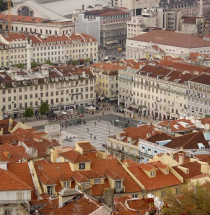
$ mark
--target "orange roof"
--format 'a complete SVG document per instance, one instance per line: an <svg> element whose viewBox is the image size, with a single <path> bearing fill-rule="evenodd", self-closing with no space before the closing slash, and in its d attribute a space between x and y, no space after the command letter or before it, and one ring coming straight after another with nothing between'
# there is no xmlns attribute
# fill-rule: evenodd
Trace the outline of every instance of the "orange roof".
<svg viewBox="0 0 210 215"><path fill-rule="evenodd" d="M60 156L64 157L64 158L73 163L89 162L91 161L84 156L78 152L74 150L69 150L71 151L68 151L60 153Z"/></svg>
<svg viewBox="0 0 210 215"><path fill-rule="evenodd" d="M184 119L181 119L177 120L171 120L169 121L167 120L159 122L158 124L164 127L167 126L165 127L170 127L171 131L174 132L182 132L191 130L196 129L196 128L195 124L190 121L191 120Z"/></svg>
<svg viewBox="0 0 210 215"><path fill-rule="evenodd" d="M35 163L35 167L39 180L44 184L56 184L56 191L59 192L62 188L60 182L61 181L71 181L72 172L70 166L68 162L56 163L38 162Z"/></svg>
<svg viewBox="0 0 210 215"><path fill-rule="evenodd" d="M156 172L156 176L154 177L149 178L146 173L142 170L144 168L145 170L145 166L148 170L151 170L153 166L151 165L147 166L143 165L143 167L142 169L142 164L137 165L139 166L134 166L128 167L129 171L145 186L145 190L149 191L163 188L169 186L173 186L181 184L181 182L170 172L168 172L170 173L165 175L161 170L157 169Z"/></svg>
<svg viewBox="0 0 210 215"><path fill-rule="evenodd" d="M195 177L196 176L200 176L202 174L201 169L201 164L199 164L199 163L195 161L196 162L191 162L180 165L179 166L182 167L189 169L189 173L186 173L182 171L182 170L178 168L178 166L174 166L173 169L180 175L185 179L183 180L188 180Z"/></svg>
<svg viewBox="0 0 210 215"><path fill-rule="evenodd" d="M123 130L123 133L120 134L120 136L131 137L129 138L136 139L147 139L149 134L154 134L155 130L155 127L152 125L142 125L138 127L129 127Z"/></svg>
<svg viewBox="0 0 210 215"><path fill-rule="evenodd" d="M65 215L69 214L88 215L94 213L94 211L95 211L101 207L101 204L94 200L95 199L90 199L90 198L82 194L80 194L75 200L70 202L66 204L62 207L59 207L59 203L58 198L50 199L46 199L34 202L33 203L34 207L36 205L43 205L43 207L40 207L42 208L38 210L40 214L50 215L52 214Z"/></svg>
<svg viewBox="0 0 210 215"><path fill-rule="evenodd" d="M20 178L15 174L12 172L8 170L0 169L0 182L1 180L0 187L0 191L4 191L21 190L32 190L32 187L25 182L26 181Z"/></svg>
<svg viewBox="0 0 210 215"><path fill-rule="evenodd" d="M203 125L208 124L210 124L210 117L205 118L199 119Z"/></svg>
<svg viewBox="0 0 210 215"><path fill-rule="evenodd" d="M83 152L97 151L96 150L96 148L89 142L82 142L77 144L82 148Z"/></svg>
<svg viewBox="0 0 210 215"><path fill-rule="evenodd" d="M125 179L111 170L110 169L106 169L105 174L107 176L114 180L122 180Z"/></svg>
<svg viewBox="0 0 210 215"><path fill-rule="evenodd" d="M121 163L115 158L111 158L113 159L94 160L92 161L91 166L91 170L98 172L104 175L106 174L106 170L108 169L110 170L117 175L118 175L124 179L123 182L124 187L125 185L125 193L136 192L138 192L142 190L132 178L123 167Z"/></svg>
<svg viewBox="0 0 210 215"><path fill-rule="evenodd" d="M154 30L147 33L136 36L132 38L128 38L131 40L146 42L150 43L151 42L154 44L159 44L173 46L175 47L192 48L208 47L210 46L210 42L204 40L196 36L191 34L181 33L171 31L159 30Z"/></svg>
<svg viewBox="0 0 210 215"><path fill-rule="evenodd" d="M7 144L4 144L0 145L0 161L17 162L23 159L29 159L30 157L26 152L24 147L22 146L18 146Z"/></svg>
<svg viewBox="0 0 210 215"><path fill-rule="evenodd" d="M167 60L166 59L162 60L159 61L159 65L166 67L171 67L177 70L182 71L187 71L191 72L198 71L200 73L204 72L207 68L208 67L194 65L187 63L178 61L178 62L171 58Z"/></svg>

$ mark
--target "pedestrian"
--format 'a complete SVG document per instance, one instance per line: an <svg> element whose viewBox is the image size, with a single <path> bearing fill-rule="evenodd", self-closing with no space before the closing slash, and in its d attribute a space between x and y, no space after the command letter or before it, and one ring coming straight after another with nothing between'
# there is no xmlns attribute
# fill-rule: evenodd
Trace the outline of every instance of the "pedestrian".
<svg viewBox="0 0 210 215"><path fill-rule="evenodd" d="M87 132L89 132L89 128L87 128Z"/></svg>
<svg viewBox="0 0 210 215"><path fill-rule="evenodd" d="M95 127L96 125L96 120L95 122Z"/></svg>
<svg viewBox="0 0 210 215"><path fill-rule="evenodd" d="M90 134L90 138L92 138L92 134Z"/></svg>
<svg viewBox="0 0 210 215"><path fill-rule="evenodd" d="M94 136L94 140L96 140L96 136Z"/></svg>
<svg viewBox="0 0 210 215"><path fill-rule="evenodd" d="M103 114L104 116L104 111Z"/></svg>

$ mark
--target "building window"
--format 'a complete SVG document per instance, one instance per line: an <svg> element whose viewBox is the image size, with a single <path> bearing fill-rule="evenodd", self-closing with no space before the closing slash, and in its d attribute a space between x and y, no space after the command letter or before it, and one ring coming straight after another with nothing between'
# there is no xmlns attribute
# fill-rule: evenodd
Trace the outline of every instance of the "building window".
<svg viewBox="0 0 210 215"><path fill-rule="evenodd" d="M65 181L64 183L64 187L69 187L69 181Z"/></svg>
<svg viewBox="0 0 210 215"><path fill-rule="evenodd" d="M52 196L53 192L52 186L47 186L47 192L50 196L51 194Z"/></svg>
<svg viewBox="0 0 210 215"><path fill-rule="evenodd" d="M131 196L134 198L138 198L138 196L139 195L135 194Z"/></svg>
<svg viewBox="0 0 210 215"><path fill-rule="evenodd" d="M11 215L12 213L11 214L11 209L5 209L5 215Z"/></svg>
<svg viewBox="0 0 210 215"><path fill-rule="evenodd" d="M80 162L79 167L80 170L85 169L85 163L81 163Z"/></svg>
<svg viewBox="0 0 210 215"><path fill-rule="evenodd" d="M153 171L151 171L151 176L155 176L155 172Z"/></svg>
<svg viewBox="0 0 210 215"><path fill-rule="evenodd" d="M100 178L96 178L95 180L94 178L94 184L100 184L101 183L101 179Z"/></svg>
<svg viewBox="0 0 210 215"><path fill-rule="evenodd" d="M120 181L115 181L115 189L121 189L121 181L119 180Z"/></svg>

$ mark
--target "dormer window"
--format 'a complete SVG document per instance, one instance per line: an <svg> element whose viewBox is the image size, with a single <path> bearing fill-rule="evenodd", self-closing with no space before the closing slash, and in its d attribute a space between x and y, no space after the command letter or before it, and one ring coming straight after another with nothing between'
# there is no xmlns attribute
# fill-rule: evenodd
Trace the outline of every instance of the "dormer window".
<svg viewBox="0 0 210 215"><path fill-rule="evenodd" d="M85 169L85 163L79 163L79 170L81 170Z"/></svg>
<svg viewBox="0 0 210 215"><path fill-rule="evenodd" d="M50 196L51 195L53 194L53 187L51 186L47 186L47 192Z"/></svg>
<svg viewBox="0 0 210 215"><path fill-rule="evenodd" d="M121 189L122 186L121 183L122 185L121 181L122 180L117 180L119 181L115 181L115 189Z"/></svg>
<svg viewBox="0 0 210 215"><path fill-rule="evenodd" d="M99 178L95 178L94 180L94 184L101 184L101 179Z"/></svg>
<svg viewBox="0 0 210 215"><path fill-rule="evenodd" d="M69 181L64 181L64 187L69 187Z"/></svg>
<svg viewBox="0 0 210 215"><path fill-rule="evenodd" d="M154 177L155 175L155 171L151 171L151 176Z"/></svg>

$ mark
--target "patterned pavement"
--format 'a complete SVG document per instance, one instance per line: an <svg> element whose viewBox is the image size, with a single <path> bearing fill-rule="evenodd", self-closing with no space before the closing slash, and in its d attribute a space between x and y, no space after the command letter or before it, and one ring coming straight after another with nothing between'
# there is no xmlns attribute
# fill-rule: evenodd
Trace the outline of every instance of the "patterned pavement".
<svg viewBox="0 0 210 215"><path fill-rule="evenodd" d="M122 131L122 128L111 125L111 123L106 121L100 120L100 122L96 121L97 120L93 120L91 121L87 121L87 123L70 127L65 128L67 129L62 129L61 133L62 145L68 145L73 147L75 146L75 142L83 140L87 140L91 142L91 144L95 146L97 150L105 150L102 146L102 144L105 144L108 136L112 135L116 135Z"/></svg>

